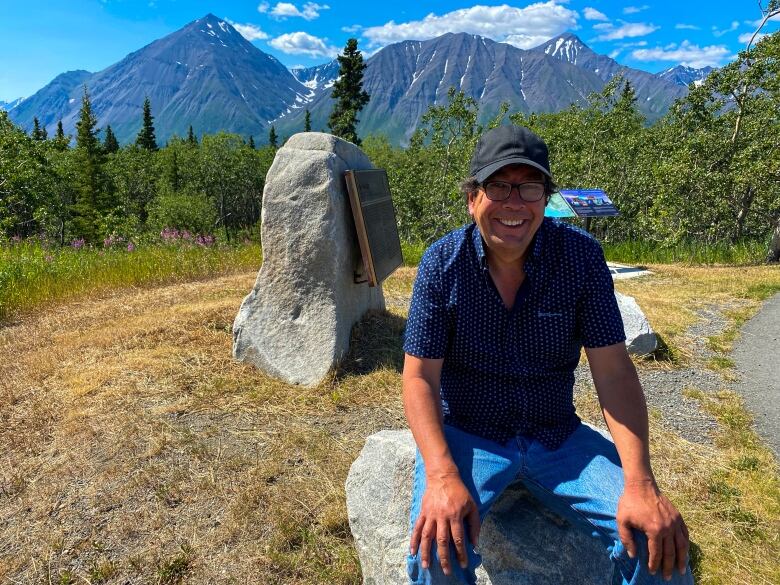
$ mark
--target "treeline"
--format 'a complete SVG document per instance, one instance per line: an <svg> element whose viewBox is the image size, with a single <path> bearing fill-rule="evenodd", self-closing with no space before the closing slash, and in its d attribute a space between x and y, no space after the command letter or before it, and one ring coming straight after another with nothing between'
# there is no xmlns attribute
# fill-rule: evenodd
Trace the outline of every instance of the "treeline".
<svg viewBox="0 0 780 585"><path fill-rule="evenodd" d="M512 113L505 104L485 127L509 121L529 126L548 142L555 180L564 188L604 188L622 213L619 217L594 220L590 229L605 242L643 241L667 248L686 243L717 244L759 241L766 244L768 261L780 258L780 32L766 37L727 66L714 72L656 124L648 126L636 107L637 96L628 82L616 78L600 93L590 96L588 106L574 106L559 113L537 114ZM112 235L130 236L169 227L200 233L220 233L226 240L257 226L265 177L276 150L272 145L258 150L238 136L229 134L173 139L163 148L141 137L153 129L151 114L145 106L144 126L135 145L120 148L109 141L110 131L100 143L86 92L73 149L67 146L68 137L27 136L0 111L0 238L25 237L38 234L65 243L79 237L93 243ZM469 219L458 183L467 176L469 157L483 128L476 102L451 88L447 105L432 106L422 119L407 148L393 147L385 137L367 136L361 145L375 164L388 172L403 241L428 243Z"/></svg>
<svg viewBox="0 0 780 585"><path fill-rule="evenodd" d="M248 142L236 135L223 133L205 136L199 142L191 128L187 138L172 138L164 148L157 148L150 104L145 102L142 128L134 144L120 148L109 125L100 131L85 88L73 149L69 145L73 138L63 135L61 127L51 140L39 126L29 136L10 122L6 112L0 112L0 239L39 237L50 243L68 244L75 240L99 243L112 236L128 239L159 232L167 227L190 231L194 234L218 234L226 241L255 230L258 222L265 176L277 149L272 146L255 149L251 136Z"/></svg>
<svg viewBox="0 0 780 585"><path fill-rule="evenodd" d="M765 242L768 261L780 261L780 33L773 33L721 69L714 71L701 86L693 87L687 97L675 103L666 117L649 127L636 107L637 96L628 82L614 78L601 93L590 96L588 106L574 106L562 112L543 114L510 113L506 103L486 127L491 127L508 119L513 123L528 126L544 138L550 147L552 168L560 188L603 188L619 207L620 217L594 220L590 230L602 240L613 242L636 240L656 242L658 246L675 246L684 242L708 244L735 243L748 240ZM451 88L448 105L430 107L406 149L394 147L385 139L375 137L364 140L364 147L376 165L387 169L403 240L431 242L447 230L468 220L458 182L467 176L469 157L482 130L476 102Z"/></svg>

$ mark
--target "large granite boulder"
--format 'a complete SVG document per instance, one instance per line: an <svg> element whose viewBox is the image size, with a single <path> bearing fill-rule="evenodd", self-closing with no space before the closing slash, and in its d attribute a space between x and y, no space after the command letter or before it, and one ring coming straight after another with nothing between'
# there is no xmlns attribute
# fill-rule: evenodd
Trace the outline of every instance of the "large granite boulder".
<svg viewBox="0 0 780 585"><path fill-rule="evenodd" d="M484 563L477 571L479 585L602 585L609 581L613 568L601 544L582 528L573 525L541 504L518 483L507 488L485 519L480 535L480 550ZM369 437L360 455L352 465L346 483L348 518L360 559L365 585L407 585L406 562L408 551L408 527L415 452L415 444L410 431L383 431Z"/></svg>
<svg viewBox="0 0 780 585"><path fill-rule="evenodd" d="M626 337L626 343L627 349L630 353L638 355L646 355L651 353L657 349L658 345L657 338L646 317L634 298L630 296L622 294L616 291L615 294L623 321Z"/></svg>
<svg viewBox="0 0 780 585"><path fill-rule="evenodd" d="M343 174L348 169L358 170L373 168L367 156L355 145L328 134L309 132L293 135L277 153L266 178L261 218L263 262L253 290L244 300L233 326L233 354L236 359L249 362L274 376L295 384L316 385L348 350L352 326L370 309L385 309L381 288L354 283L354 274L361 258Z"/></svg>

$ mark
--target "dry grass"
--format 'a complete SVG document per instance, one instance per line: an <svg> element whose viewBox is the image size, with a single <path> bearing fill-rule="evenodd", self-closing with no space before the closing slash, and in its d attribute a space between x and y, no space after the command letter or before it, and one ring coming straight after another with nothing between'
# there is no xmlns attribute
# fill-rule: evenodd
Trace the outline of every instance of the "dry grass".
<svg viewBox="0 0 780 585"><path fill-rule="evenodd" d="M253 283L255 273L151 289L121 291L51 308L0 329L0 583L341 583L360 584L360 570L347 525L343 486L347 471L367 436L378 429L403 427L400 393L401 335L414 269L403 268L385 286L390 313L370 315L354 332L356 349L331 377L313 390L283 384L231 359L231 324L242 299ZM685 513L700 551L699 572L703 583L765 583L776 567L778 510L768 490L760 507L757 495L746 496L755 476L734 487L733 470L752 469L776 487L777 473L766 455L732 454L728 445L707 448L688 443L653 424L653 449L660 481ZM695 308L712 301L756 303L748 281L774 285L777 273L754 272L739 280L725 271L717 278L706 269L656 267L653 280L620 283L619 289L636 296L664 337L684 347L684 327L695 320ZM748 538L733 527L746 518L723 506L714 477L740 491L738 508L759 518L758 531ZM719 570L722 539L732 551L729 574ZM583 398L578 407L587 416L597 417L592 399ZM758 533L762 546L748 547Z"/></svg>

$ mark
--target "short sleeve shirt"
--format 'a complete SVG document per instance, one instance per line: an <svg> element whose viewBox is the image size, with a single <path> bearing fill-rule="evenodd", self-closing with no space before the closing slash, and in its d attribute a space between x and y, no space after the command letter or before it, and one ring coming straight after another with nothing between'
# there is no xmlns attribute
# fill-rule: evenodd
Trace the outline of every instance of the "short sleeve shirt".
<svg viewBox="0 0 780 585"><path fill-rule="evenodd" d="M445 423L502 444L519 434L536 438L548 449L557 449L580 423L573 404L574 373L582 346L596 348L625 341L623 324L614 293L612 278L598 242L587 233L568 224L546 217L536 234L524 267L526 276L511 310L506 308L488 271L484 243L475 223L447 234L425 252L418 268L405 335L404 352L422 358L443 359L440 393Z"/></svg>

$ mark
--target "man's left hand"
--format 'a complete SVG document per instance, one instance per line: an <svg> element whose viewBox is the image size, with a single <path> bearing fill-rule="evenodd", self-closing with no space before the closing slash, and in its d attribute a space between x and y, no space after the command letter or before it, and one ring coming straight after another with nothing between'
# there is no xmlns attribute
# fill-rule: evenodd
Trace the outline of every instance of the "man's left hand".
<svg viewBox="0 0 780 585"><path fill-rule="evenodd" d="M689 547L689 536L687 528L679 512L674 506L660 491L653 480L648 479L634 482L627 481L618 505L617 525L620 538L631 558L635 558L637 554L636 546L631 529L637 529L646 534L648 542L648 570L654 575L661 566L665 580L670 580L675 566L681 574L685 574Z"/></svg>

